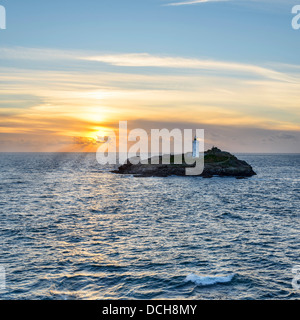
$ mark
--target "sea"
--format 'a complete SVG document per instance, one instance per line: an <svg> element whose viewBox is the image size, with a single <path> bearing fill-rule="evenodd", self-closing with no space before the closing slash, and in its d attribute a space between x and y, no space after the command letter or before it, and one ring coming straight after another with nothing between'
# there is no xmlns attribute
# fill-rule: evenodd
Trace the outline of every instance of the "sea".
<svg viewBox="0 0 300 320"><path fill-rule="evenodd" d="M117 167L97 164L95 153L0 153L0 274L0 299L54 300L127 299L154 299L231 300L300 299L300 252L299 248L300 186L300 154L237 154L238 158L246 160L258 175L245 179L215 177L208 179L191 176L179 177L175 176L139 178L111 173Z"/></svg>

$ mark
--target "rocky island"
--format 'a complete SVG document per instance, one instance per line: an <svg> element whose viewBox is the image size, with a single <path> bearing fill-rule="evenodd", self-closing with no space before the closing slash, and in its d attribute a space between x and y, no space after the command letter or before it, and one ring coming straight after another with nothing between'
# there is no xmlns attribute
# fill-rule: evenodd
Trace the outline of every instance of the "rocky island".
<svg viewBox="0 0 300 320"><path fill-rule="evenodd" d="M256 175L252 168L246 161L240 160L236 157L228 152L222 151L214 146L212 149L207 150L204 154L204 169L200 176L204 178L210 178L214 176L244 178ZM170 155L170 164L163 164L162 157L161 155L159 158L158 164L152 164L150 159L144 160L137 164L132 164L128 160L126 164L122 165L117 170L111 171L120 174L130 174L139 177L165 177L173 175L181 176L185 176L185 168L196 166L188 164L184 161L185 157L182 154L182 164L174 164L174 155Z"/></svg>

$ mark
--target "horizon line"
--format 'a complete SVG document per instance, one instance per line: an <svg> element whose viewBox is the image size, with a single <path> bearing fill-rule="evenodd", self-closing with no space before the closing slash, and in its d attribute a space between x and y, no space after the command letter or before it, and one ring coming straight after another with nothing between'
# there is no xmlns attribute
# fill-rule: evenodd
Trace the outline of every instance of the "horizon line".
<svg viewBox="0 0 300 320"><path fill-rule="evenodd" d="M49 153L47 154L54 153L94 153L94 154L98 152L96 151L0 151L0 154L9 154L14 153L18 154L33 153ZM235 151L231 151L229 152L240 154L249 154L263 155L261 154L270 155L280 154L285 155L300 155L300 152L294 153L296 152L247 152ZM118 154L119 154L119 152L115 152ZM221 151L225 151L227 150L223 150ZM172 153L169 154L172 155Z"/></svg>

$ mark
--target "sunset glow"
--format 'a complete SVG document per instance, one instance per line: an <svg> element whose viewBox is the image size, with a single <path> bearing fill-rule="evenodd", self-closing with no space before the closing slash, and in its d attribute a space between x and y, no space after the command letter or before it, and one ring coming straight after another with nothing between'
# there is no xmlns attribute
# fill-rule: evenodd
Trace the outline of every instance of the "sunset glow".
<svg viewBox="0 0 300 320"><path fill-rule="evenodd" d="M214 41L203 32L199 36L204 45L197 44L198 50L174 50L168 53L158 53L157 49L149 50L144 41L138 50L125 45L108 52L101 46L89 46L89 50L80 46L76 49L52 47L50 43L42 46L33 43L25 45L11 46L5 38L14 29L8 30L1 41L0 52L0 76L1 80L0 95L1 138L0 151L55 151L78 148L82 152L82 138L96 139L104 129L117 129L119 121L126 120L131 127L186 128L202 128L206 130L206 145L219 144L232 150L255 152L268 151L289 152L295 150L299 145L300 129L300 62L297 54L293 54L299 46L292 29L285 30L285 37L291 44L286 51L282 51L279 59L273 54L277 45L276 41L265 48L257 45L261 50L261 56L251 60L251 49L248 55L240 44L232 41L233 49L230 54L223 55L215 49L213 54L209 53L210 46L225 46L222 37L222 31L213 35ZM211 3L196 2L181 2L152 8L153 12L178 12L182 9L198 8L199 15L213 6L226 10L235 4L230 1L206 1ZM157 35L156 41L162 44L163 40ZM179 27L170 19L174 29ZM92 139L89 147L95 150ZM235 36L242 35L235 29ZM246 41L248 34L242 34ZM171 42L169 46L174 46L176 42ZM256 9L260 13L259 3ZM268 60L264 50L269 54ZM268 48L272 45L274 51Z"/></svg>

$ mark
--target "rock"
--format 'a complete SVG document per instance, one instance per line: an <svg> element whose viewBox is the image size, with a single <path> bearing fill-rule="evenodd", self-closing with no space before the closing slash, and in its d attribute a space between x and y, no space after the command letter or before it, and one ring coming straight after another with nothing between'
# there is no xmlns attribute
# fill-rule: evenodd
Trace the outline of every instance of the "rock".
<svg viewBox="0 0 300 320"><path fill-rule="evenodd" d="M233 155L228 152L222 151L214 146L212 149L206 151L204 155L204 170L200 176L204 178L211 178L214 176L222 176L235 177L239 179L256 175L251 166L247 162L238 159ZM176 157L181 156L183 160L183 164L175 164L174 155L170 155L170 164L162 164L162 156L159 157L159 164L151 164L151 158L145 160L138 164L131 164L128 160L126 164L121 166L116 170L111 172L122 174L131 174L137 177L151 177L155 176L160 177L166 177L172 175L185 176L185 168L196 166L185 163L184 159L184 155L176 155Z"/></svg>

